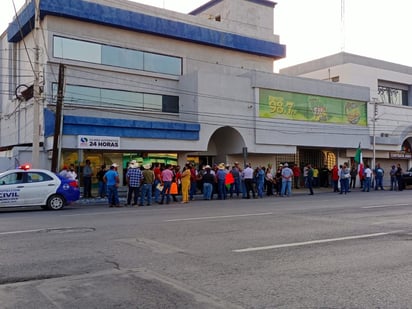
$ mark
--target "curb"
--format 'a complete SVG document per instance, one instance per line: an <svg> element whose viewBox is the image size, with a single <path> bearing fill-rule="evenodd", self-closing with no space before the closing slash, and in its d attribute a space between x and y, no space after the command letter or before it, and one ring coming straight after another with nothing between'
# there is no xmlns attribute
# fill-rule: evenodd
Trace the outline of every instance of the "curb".
<svg viewBox="0 0 412 309"><path fill-rule="evenodd" d="M82 198L82 196L79 200L72 204L73 205L108 205L108 201L107 198L101 198L97 197L91 198ZM334 193L332 188L313 188L316 196L316 194ZM304 188L299 188L301 189L292 189L292 196L295 195L305 195L309 193L308 189ZM123 205L126 203L127 199L125 196L121 196L123 197L119 197L120 204ZM201 194L196 194L195 196L195 200L203 200L203 195ZM181 195L176 195L179 200L181 199ZM265 195L264 194L264 198L270 198ZM356 188L356 190L360 190L360 188Z"/></svg>

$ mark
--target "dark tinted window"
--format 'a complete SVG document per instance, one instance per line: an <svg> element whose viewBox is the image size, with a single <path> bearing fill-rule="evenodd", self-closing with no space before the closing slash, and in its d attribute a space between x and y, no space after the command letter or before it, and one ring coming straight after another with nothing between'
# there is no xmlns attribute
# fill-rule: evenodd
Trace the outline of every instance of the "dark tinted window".
<svg viewBox="0 0 412 309"><path fill-rule="evenodd" d="M179 97L177 96L162 95L162 112L174 113L178 113L179 111Z"/></svg>

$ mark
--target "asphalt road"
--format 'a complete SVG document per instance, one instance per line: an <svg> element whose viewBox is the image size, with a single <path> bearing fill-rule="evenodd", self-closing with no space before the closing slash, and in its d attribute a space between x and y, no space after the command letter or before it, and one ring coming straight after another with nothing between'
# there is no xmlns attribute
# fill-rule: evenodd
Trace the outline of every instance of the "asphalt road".
<svg viewBox="0 0 412 309"><path fill-rule="evenodd" d="M310 197L304 191L289 198L235 199L223 201L195 201L188 204L178 204L133 208L109 208L104 205L78 205L59 211L0 209L0 308L262 308L412 308L412 191L395 192L381 191L366 193L356 191L343 196L328 191Z"/></svg>

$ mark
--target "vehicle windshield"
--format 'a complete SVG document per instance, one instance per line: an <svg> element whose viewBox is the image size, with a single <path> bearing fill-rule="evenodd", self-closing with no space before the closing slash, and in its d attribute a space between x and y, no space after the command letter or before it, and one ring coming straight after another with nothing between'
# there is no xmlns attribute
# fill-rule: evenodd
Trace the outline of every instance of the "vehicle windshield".
<svg viewBox="0 0 412 309"><path fill-rule="evenodd" d="M23 178L24 174L23 172L14 172L16 173L9 174L2 177L0 177L0 185L6 185L17 184L23 182Z"/></svg>

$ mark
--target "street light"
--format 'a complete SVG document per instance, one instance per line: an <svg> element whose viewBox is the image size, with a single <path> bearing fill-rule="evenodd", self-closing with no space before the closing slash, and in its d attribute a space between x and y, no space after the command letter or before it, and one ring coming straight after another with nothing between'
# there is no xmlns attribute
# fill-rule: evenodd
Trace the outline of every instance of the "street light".
<svg viewBox="0 0 412 309"><path fill-rule="evenodd" d="M376 163L376 121L378 118L378 104L382 104L384 102L378 102L378 99L376 98L372 98L373 108L373 115L372 119L373 125L373 150L372 167L374 170Z"/></svg>

